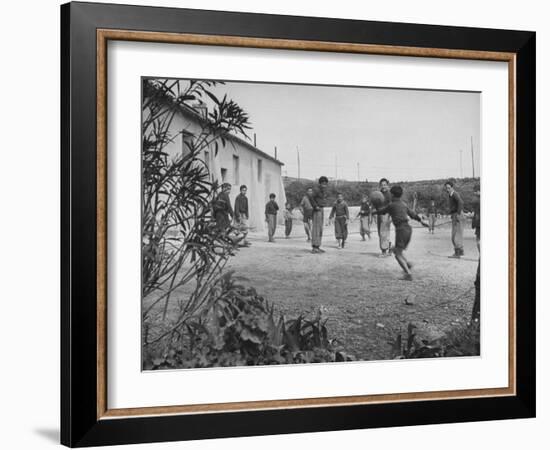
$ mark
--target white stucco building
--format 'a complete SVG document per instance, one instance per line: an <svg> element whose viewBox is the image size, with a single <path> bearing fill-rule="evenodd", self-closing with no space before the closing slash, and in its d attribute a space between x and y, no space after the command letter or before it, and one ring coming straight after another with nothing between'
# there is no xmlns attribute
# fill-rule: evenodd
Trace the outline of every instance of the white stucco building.
<svg viewBox="0 0 550 450"><path fill-rule="evenodd" d="M244 184L248 189L247 195L249 203L249 219L251 231L262 231L266 228L264 212L270 193L274 193L280 209L278 216L278 222L283 223L283 211L286 200L282 177L282 170L283 163L274 157L262 151L243 138L230 134L226 139L225 147L219 138L217 155L214 144L210 144L203 152L203 158L209 169L212 179L220 184L226 181L232 185L230 196L233 207L235 198L239 193L239 187ZM168 145L164 150L170 155L174 156L186 150L185 140L196 139L201 133L205 119L196 111L186 107L179 109L170 126L170 134L175 135L181 131L181 137Z"/></svg>

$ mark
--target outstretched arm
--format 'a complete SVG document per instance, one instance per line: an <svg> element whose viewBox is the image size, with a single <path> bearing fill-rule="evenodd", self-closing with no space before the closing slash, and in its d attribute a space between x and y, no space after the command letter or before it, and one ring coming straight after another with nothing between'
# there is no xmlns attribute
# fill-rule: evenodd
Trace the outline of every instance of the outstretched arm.
<svg viewBox="0 0 550 450"><path fill-rule="evenodd" d="M422 218L414 211L407 207L407 213L409 217L419 222L425 227L429 227L429 223Z"/></svg>

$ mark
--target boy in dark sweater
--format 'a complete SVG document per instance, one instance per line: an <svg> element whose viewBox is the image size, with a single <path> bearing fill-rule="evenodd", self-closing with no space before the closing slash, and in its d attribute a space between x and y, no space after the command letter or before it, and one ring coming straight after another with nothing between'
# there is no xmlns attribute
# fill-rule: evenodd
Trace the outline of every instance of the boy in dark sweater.
<svg viewBox="0 0 550 450"><path fill-rule="evenodd" d="M334 203L330 214L329 219L330 220L334 219L335 235L338 242L338 248L344 248L348 233L349 209L347 204L344 200L342 193L338 193L336 202Z"/></svg>
<svg viewBox="0 0 550 450"><path fill-rule="evenodd" d="M265 208L265 217L268 227L268 242L274 242L274 236L276 228L277 222L277 213L279 208L275 200L276 196L273 192L269 196L270 199Z"/></svg>
<svg viewBox="0 0 550 450"><path fill-rule="evenodd" d="M403 253L406 249L412 237L412 229L408 222L409 217L420 222L424 226L428 227L430 225L425 221L416 213L409 208L401 199L403 192L402 186L393 186L390 190L392 200L390 204L375 211L375 214L387 214L390 216L395 228L395 239L394 254L397 261L405 273L403 280L412 281L412 275L411 271L412 265L405 257Z"/></svg>
<svg viewBox="0 0 550 450"><path fill-rule="evenodd" d="M229 196L231 189L231 184L227 183L223 183L221 187L221 192L217 196L213 204L213 211L216 224L216 228L220 231L225 231L227 232L231 224L230 216L233 219L234 214Z"/></svg>
<svg viewBox="0 0 550 450"><path fill-rule="evenodd" d="M246 240L249 228L249 211L247 193L247 185L240 185L240 194L236 198L234 204L234 218L235 226L240 233L242 233L243 245L248 247L251 243Z"/></svg>

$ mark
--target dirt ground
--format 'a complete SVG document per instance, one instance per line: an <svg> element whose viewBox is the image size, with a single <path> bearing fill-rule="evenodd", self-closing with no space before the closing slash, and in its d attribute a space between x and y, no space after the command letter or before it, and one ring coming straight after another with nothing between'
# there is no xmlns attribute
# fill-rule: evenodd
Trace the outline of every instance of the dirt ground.
<svg viewBox="0 0 550 450"><path fill-rule="evenodd" d="M288 318L294 318L301 314L312 315L320 308L327 321L329 337L337 337L344 349L360 360L388 359L391 355L388 340L392 339L402 330L405 334L409 321L417 325L419 334L428 338L437 338L445 330L468 321L474 298L473 284L476 274L478 255L473 232L466 224L465 231L465 257L459 260L447 258L453 251L450 239L450 225L444 225L437 228L434 235L429 234L427 228L414 228L412 240L406 255L413 264L414 281L401 281L402 271L393 257L379 258L378 236L373 226L372 239L363 242L358 232L360 222L354 221L349 225L350 233L346 247L338 250L332 226L325 226L323 244L326 254L311 254L301 221L295 221L291 237L285 240L283 227L278 226L275 243L267 243L267 236L262 233L249 233L251 247L241 249L230 261L226 268L249 280L245 283L255 287L260 294L275 304L278 311ZM394 239L393 226L390 240Z"/></svg>

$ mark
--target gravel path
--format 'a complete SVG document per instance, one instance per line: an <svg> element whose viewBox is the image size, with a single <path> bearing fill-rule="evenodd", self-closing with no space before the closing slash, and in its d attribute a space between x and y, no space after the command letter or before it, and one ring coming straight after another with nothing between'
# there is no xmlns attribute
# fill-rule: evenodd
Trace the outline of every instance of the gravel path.
<svg viewBox="0 0 550 450"><path fill-rule="evenodd" d="M409 322L413 322L418 328L419 333L428 337L436 337L444 330L468 320L473 302L473 284L476 272L478 254L472 230L465 229L465 258L458 260L446 258L452 251L449 226L439 227L433 236L424 228L414 228L412 240L406 255L414 264L412 282L400 280L402 273L394 257L378 258L378 241L376 231L372 235L372 239L362 242L358 233L358 222L350 223L350 236L345 249L337 249L332 227L325 227L323 246L325 254L311 254L301 223L296 220L291 238L280 237L284 232L282 227L277 228L276 243L268 243L266 235L255 233L249 235L252 246L241 250L230 261L227 268L234 270L236 275L247 278L250 285L255 287L259 293L275 304L278 310L287 317L295 317L301 314L314 314L320 307L324 317L329 319L327 325L330 337L337 337L345 350L362 360L385 359L390 357L389 339L394 338L399 331L405 331Z"/></svg>

